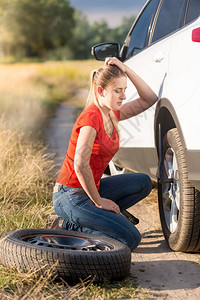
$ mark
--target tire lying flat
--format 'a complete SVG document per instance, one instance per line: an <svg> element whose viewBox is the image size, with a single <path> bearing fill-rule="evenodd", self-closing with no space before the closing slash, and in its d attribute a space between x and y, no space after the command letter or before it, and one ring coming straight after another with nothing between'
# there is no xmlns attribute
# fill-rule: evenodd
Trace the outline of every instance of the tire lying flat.
<svg viewBox="0 0 200 300"><path fill-rule="evenodd" d="M94 282L100 282L105 279L110 280L121 280L129 274L131 261L131 252L129 248L121 242L109 238L63 230L33 229L28 229L9 232L4 235L0 240L0 261L4 266L9 267L16 268L21 271L26 272L32 270L44 275L47 271L51 271L53 276L62 278L68 282L73 283L83 280L89 277L94 278Z"/></svg>

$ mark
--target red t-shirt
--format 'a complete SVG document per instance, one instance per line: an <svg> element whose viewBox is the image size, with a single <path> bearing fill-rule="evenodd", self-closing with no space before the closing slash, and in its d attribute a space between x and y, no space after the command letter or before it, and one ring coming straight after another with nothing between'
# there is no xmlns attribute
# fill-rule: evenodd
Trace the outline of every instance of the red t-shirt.
<svg viewBox="0 0 200 300"><path fill-rule="evenodd" d="M96 129L97 133L94 143L90 159L90 166L92 170L95 182L97 189L99 189L100 181L104 171L112 158L119 148L119 139L116 131L114 127L113 133L111 139L107 134L104 128L102 115L99 109L95 104L91 104L91 105L84 109L77 119L75 124L73 128L66 155L66 157L56 181L60 184L72 187L76 187L78 188L82 187L76 175L74 168L74 159L77 141L81 127L86 126L90 126ZM114 111L114 112L119 122L119 111Z"/></svg>

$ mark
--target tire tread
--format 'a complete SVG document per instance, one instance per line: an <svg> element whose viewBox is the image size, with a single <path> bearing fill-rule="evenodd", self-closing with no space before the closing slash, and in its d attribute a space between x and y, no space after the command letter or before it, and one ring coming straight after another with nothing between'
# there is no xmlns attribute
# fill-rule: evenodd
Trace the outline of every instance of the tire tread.
<svg viewBox="0 0 200 300"><path fill-rule="evenodd" d="M7 267L12 267L25 272L37 269L38 273L44 275L46 271L53 268L52 275L63 278L69 282L76 282L89 276L94 277L94 281L97 282L103 281L105 277L108 280L117 280L122 279L129 274L131 261L131 253L129 248L123 244L115 240L111 239L103 238L103 240L109 240L110 244L114 245L114 249L110 251L87 251L89 252L82 251L50 248L43 246L34 246L19 239L22 234L31 234L31 232L52 232L52 230L32 229L28 230L20 230L15 232L0 240L0 262ZM62 230L58 233L66 233L66 231ZM90 238L95 236L90 235ZM55 235L55 230L53 230L53 231Z"/></svg>
<svg viewBox="0 0 200 300"><path fill-rule="evenodd" d="M177 128L172 128L174 129L169 130L163 140L163 146L167 149L168 146L172 147L176 154L178 166L179 167L181 195L182 195L181 202L179 219L177 229L174 233L170 233L165 222L164 217L162 210L162 188L161 184L158 184L158 188L159 206L161 223L163 230L164 235L171 249L175 251L192 252L199 251L200 247L200 194L191 184L188 179L188 173L186 161L185 156L185 152L183 147L181 141Z"/></svg>

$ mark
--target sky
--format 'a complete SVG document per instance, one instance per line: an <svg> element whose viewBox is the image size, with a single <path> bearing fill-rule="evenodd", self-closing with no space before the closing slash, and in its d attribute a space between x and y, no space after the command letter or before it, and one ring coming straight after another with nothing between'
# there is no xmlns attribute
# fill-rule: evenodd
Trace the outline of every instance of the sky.
<svg viewBox="0 0 200 300"><path fill-rule="evenodd" d="M81 10L84 15L87 16L89 22L92 23L95 21L98 21L102 19L105 19L110 27L115 27L119 25L124 17L128 17L133 15L137 16L139 12L146 2L146 0L69 0L71 6Z"/></svg>

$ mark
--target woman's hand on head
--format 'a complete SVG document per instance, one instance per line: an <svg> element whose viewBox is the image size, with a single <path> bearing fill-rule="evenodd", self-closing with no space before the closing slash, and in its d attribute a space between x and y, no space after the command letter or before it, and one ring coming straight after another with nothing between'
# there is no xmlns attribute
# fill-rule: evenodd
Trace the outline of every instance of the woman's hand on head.
<svg viewBox="0 0 200 300"><path fill-rule="evenodd" d="M118 205L113 201L109 199L105 198L101 198L100 202L97 204L98 203L94 204L97 205L95 206L101 209L112 211L116 213L120 213L120 209Z"/></svg>
<svg viewBox="0 0 200 300"><path fill-rule="evenodd" d="M119 58L113 57L107 57L105 60L105 65L115 65L119 68L124 72L126 72L126 68L125 64L118 59Z"/></svg>

